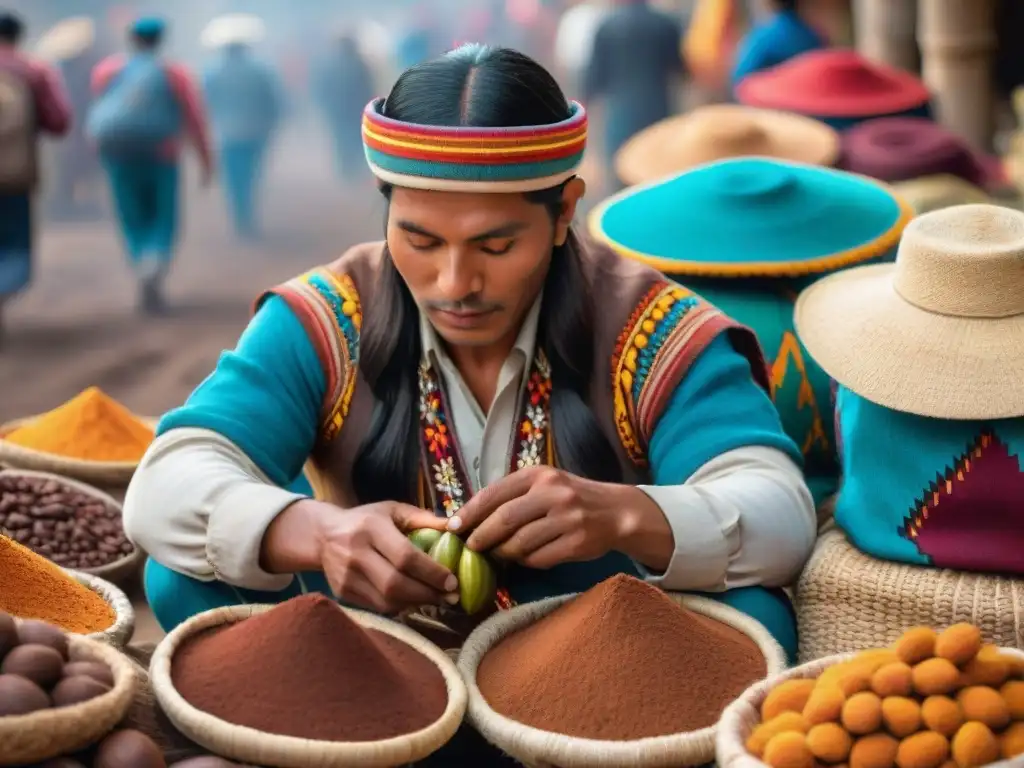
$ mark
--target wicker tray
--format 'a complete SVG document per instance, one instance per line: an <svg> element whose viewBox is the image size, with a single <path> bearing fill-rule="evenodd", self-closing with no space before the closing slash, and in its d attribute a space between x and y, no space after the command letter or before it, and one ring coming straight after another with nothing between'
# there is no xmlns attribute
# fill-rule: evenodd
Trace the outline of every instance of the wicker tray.
<svg viewBox="0 0 1024 768"><path fill-rule="evenodd" d="M121 585L126 584L137 576L145 559L145 554L137 548L133 548L133 552L110 563L99 567L78 569L80 572L92 575L111 583ZM1 469L0 477L11 476L52 480L85 495L91 496L109 508L115 509L120 516L123 506L108 494L99 489L65 476L49 472L19 469Z"/></svg>
<svg viewBox="0 0 1024 768"><path fill-rule="evenodd" d="M389 634L414 648L438 666L447 684L448 696L447 707L439 720L415 733L376 742L329 742L271 734L230 723L194 708L174 688L171 675L172 660L176 650L191 636L209 628L240 621L272 609L273 605L247 605L213 610L197 615L179 626L163 639L157 647L150 664L150 681L159 704L173 725L187 738L221 756L244 763L281 768L357 768L398 766L424 759L449 741L459 728L465 713L467 698L466 688L454 664L445 653L410 629L389 620L366 613L338 607L363 626Z"/></svg>
<svg viewBox="0 0 1024 768"><path fill-rule="evenodd" d="M627 766L638 768L678 768L703 765L714 760L716 726L712 726L695 732L627 741L608 741L571 737L524 725L494 711L483 696L476 683L477 668L487 651L505 637L535 622L575 596L567 595L523 605L491 616L470 635L460 653L458 665L466 682L469 695L469 718L474 727L489 741L515 759L532 768L604 768ZM784 651L761 624L734 609L712 600L686 595L669 595L681 606L731 626L752 638L761 649L766 659L768 676L774 676L786 667Z"/></svg>
<svg viewBox="0 0 1024 768"><path fill-rule="evenodd" d="M114 649L104 644L82 636L68 635L70 661L99 661L110 667L114 677L114 685L111 690L91 700L71 706L45 710L27 715L0 717L0 765L9 766L38 763L58 756L75 752L95 743L114 728L124 717L133 699L137 681L136 674L130 662Z"/></svg>
<svg viewBox="0 0 1024 768"><path fill-rule="evenodd" d="M760 722L760 707L769 692L785 681L793 679L816 679L827 668L854 658L857 653L848 653L822 658L785 671L752 686L726 708L719 722L716 746L716 759L718 768L769 768L766 763L749 753L745 746L747 739ZM990 764L987 768L1019 768L1021 761L1018 759ZM1024 658L1024 653L1015 649L1004 648L1003 652Z"/></svg>

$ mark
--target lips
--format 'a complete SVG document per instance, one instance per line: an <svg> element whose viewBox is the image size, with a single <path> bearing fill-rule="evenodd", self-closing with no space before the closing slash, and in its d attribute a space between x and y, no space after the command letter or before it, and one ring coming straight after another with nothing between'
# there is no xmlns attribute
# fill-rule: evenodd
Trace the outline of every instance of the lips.
<svg viewBox="0 0 1024 768"><path fill-rule="evenodd" d="M993 431L984 431L922 493L898 530L900 535L913 542L934 566L959 570L1024 573L1024 478L1019 459Z"/></svg>

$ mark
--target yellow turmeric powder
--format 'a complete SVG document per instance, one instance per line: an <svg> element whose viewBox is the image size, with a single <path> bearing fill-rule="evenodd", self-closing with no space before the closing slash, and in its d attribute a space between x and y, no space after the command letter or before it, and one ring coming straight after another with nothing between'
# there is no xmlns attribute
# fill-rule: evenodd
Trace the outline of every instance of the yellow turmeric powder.
<svg viewBox="0 0 1024 768"><path fill-rule="evenodd" d="M113 625L116 617L112 607L99 595L73 579L59 567L6 536L0 535L0 610L22 619L38 619L58 626L67 632L85 634L106 630Z"/></svg>
<svg viewBox="0 0 1024 768"><path fill-rule="evenodd" d="M74 459L103 462L139 462L154 437L153 430L144 424L126 408L105 394L98 387L90 387L66 403L7 434L4 439L22 447Z"/></svg>

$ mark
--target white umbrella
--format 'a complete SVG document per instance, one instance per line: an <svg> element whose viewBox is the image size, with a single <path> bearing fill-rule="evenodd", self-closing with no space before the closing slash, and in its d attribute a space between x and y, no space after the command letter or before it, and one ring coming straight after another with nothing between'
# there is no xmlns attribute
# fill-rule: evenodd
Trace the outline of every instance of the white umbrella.
<svg viewBox="0 0 1024 768"><path fill-rule="evenodd" d="M249 14L238 13L219 16L211 20L203 30L200 36L200 40L203 46L209 48L218 48L235 44L254 44L263 40L266 34L266 26L264 21L259 17Z"/></svg>
<svg viewBox="0 0 1024 768"><path fill-rule="evenodd" d="M90 49L96 40L96 24L90 17L79 16L64 19L48 30L36 43L35 52L42 59L56 62L72 59Z"/></svg>

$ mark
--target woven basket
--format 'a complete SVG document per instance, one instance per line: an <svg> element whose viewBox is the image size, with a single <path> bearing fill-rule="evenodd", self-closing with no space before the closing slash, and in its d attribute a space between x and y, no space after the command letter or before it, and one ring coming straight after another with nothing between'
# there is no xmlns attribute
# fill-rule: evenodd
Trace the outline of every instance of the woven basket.
<svg viewBox="0 0 1024 768"><path fill-rule="evenodd" d="M95 576L113 584L124 584L137 577L146 555L140 550L134 547L132 552L108 564L99 567L78 569L80 572ZM122 505L109 495L97 488L61 475L49 472L15 469L0 470L0 477L11 476L52 480L77 492L94 498L109 508L116 510L119 516L122 511Z"/></svg>
<svg viewBox="0 0 1024 768"><path fill-rule="evenodd" d="M831 531L821 537L799 580L796 603L800 642L800 662L808 662L823 657L890 645L909 627L921 625L943 628L957 622L969 622L979 627L986 642L1024 650L1024 580L990 575L916 566L871 558L853 547L841 531Z"/></svg>
<svg viewBox="0 0 1024 768"><path fill-rule="evenodd" d="M726 708L719 723L716 744L716 760L718 768L769 768L766 763L749 753L745 748L746 741L756 726L760 724L760 707L769 692L785 681L793 679L815 679L827 668L853 658L856 654L850 653L825 657L788 670L753 685L736 700ZM1015 763L1019 768L1020 760L990 764L988 768L1009 768ZM1003 651L1024 657L1024 653L1012 648Z"/></svg>
<svg viewBox="0 0 1024 768"><path fill-rule="evenodd" d="M12 468L55 473L87 482L106 488L126 488L138 466L138 462L91 461L70 458L17 445L5 440L4 436L9 434L17 428L35 420L39 416L34 416L13 421L0 425L0 464ZM151 423L152 420L139 417L145 423Z"/></svg>
<svg viewBox="0 0 1024 768"><path fill-rule="evenodd" d="M69 569L64 569L67 574L102 597L115 610L115 623L106 630L86 635L89 639L104 643L118 649L124 648L131 640L135 627L135 613L131 602L124 592L114 585L104 580L90 574Z"/></svg>
<svg viewBox="0 0 1024 768"><path fill-rule="evenodd" d="M190 637L206 629L240 621L272 609L272 605L248 605L213 610L197 615L176 628L159 643L150 663L150 681L159 704L173 725L187 738L221 756L244 763L281 768L357 768L398 766L424 759L449 741L459 728L465 713L467 697L465 686L453 662L444 652L409 629L389 620L366 613L337 607L365 627L386 633L406 643L437 665L447 684L448 702L444 713L436 722L414 733L377 742L329 742L271 734L229 723L192 707L174 688L171 675L172 659L177 649Z"/></svg>
<svg viewBox="0 0 1024 768"><path fill-rule="evenodd" d="M68 635L70 661L98 661L110 667L114 677L114 685L111 690L91 700L71 706L44 710L27 715L0 717L0 765L6 766L34 764L62 755L73 753L95 743L112 730L124 717L134 697L137 680L131 663L113 648L85 637Z"/></svg>
<svg viewBox="0 0 1024 768"><path fill-rule="evenodd" d="M716 726L689 733L627 741L608 741L572 737L527 726L495 712L486 701L476 683L476 674L481 661L488 651L505 637L539 620L575 596L567 595L522 605L490 617L473 632L463 646L459 659L459 668L466 682L469 694L469 718L474 727L490 742L513 758L532 768L607 768L628 766L632 768L676 768L705 765L714 759ZM765 655L768 675L773 676L786 667L784 651L761 624L734 609L712 600L686 595L669 595L681 606L731 626L752 638Z"/></svg>

